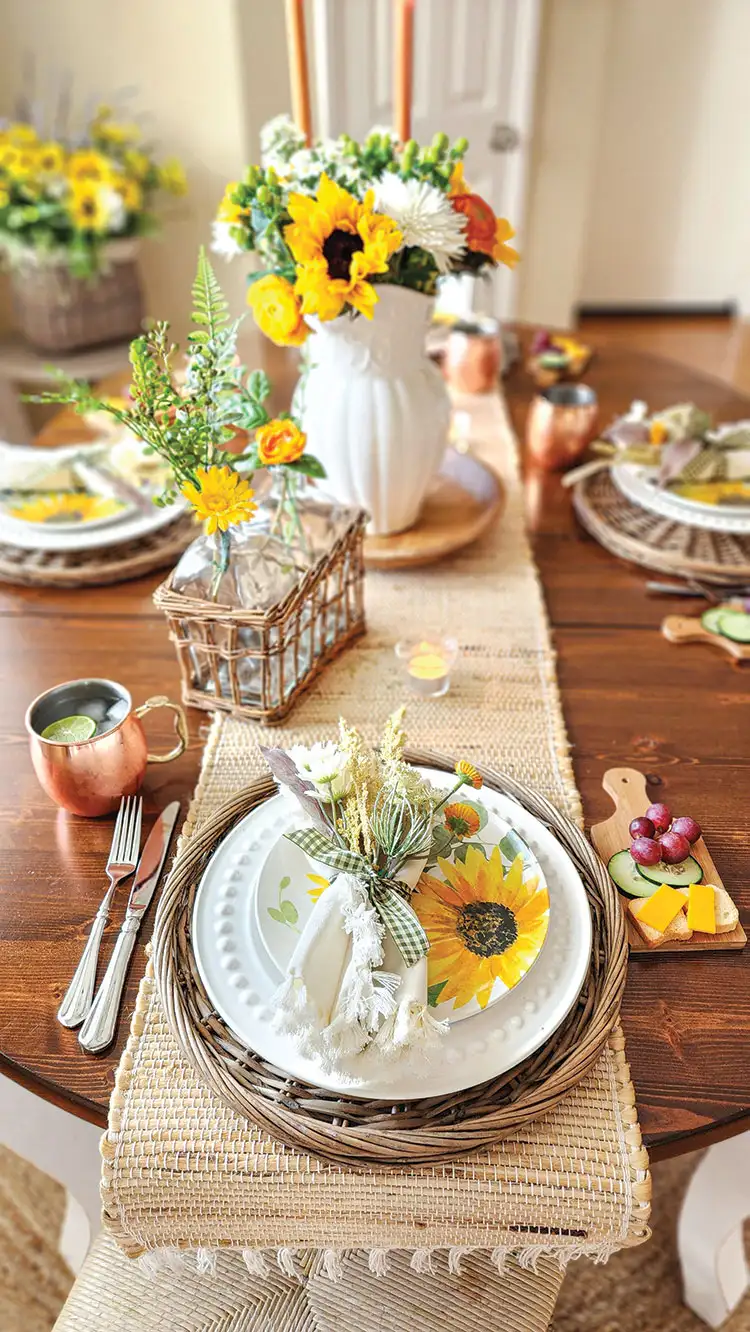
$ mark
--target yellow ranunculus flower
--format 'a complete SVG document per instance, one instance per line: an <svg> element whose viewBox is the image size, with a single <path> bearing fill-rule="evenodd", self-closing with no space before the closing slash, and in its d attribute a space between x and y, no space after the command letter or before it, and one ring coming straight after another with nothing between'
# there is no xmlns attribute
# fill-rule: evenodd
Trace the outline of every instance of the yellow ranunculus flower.
<svg viewBox="0 0 750 1332"><path fill-rule="evenodd" d="M111 187L121 198L126 211L134 213L141 211L143 200L143 193L140 184L133 178L117 174L111 181Z"/></svg>
<svg viewBox="0 0 750 1332"><path fill-rule="evenodd" d="M234 201L232 197L238 186L238 181L230 181L226 186L217 211L216 220L233 225L241 225L248 211Z"/></svg>
<svg viewBox="0 0 750 1332"><path fill-rule="evenodd" d="M196 468L195 483L187 482L181 488L183 494L192 505L198 518L206 521L206 533L213 534L218 529L224 532L231 526L249 520L258 506L253 499L254 493L247 480L241 479L239 474L228 466L213 466L209 468Z"/></svg>
<svg viewBox="0 0 750 1332"><path fill-rule="evenodd" d="M187 178L184 168L177 158L172 158L165 161L160 168L158 177L160 186L178 197L187 193Z"/></svg>
<svg viewBox="0 0 750 1332"><path fill-rule="evenodd" d="M372 275L387 272L389 259L402 243L402 235L391 218L373 211L374 193L370 190L362 203L323 173L315 198L296 193L290 194L288 207L293 222L284 229L285 238L297 263L297 279L295 289L302 300L302 312L316 314L323 321L334 319L348 304L370 319L378 298L374 288L366 279Z"/></svg>
<svg viewBox="0 0 750 1332"><path fill-rule="evenodd" d="M252 283L248 289L247 302L262 333L279 346L301 345L307 338L309 331L303 319L300 305L291 283L277 275L267 275Z"/></svg>
<svg viewBox="0 0 750 1332"><path fill-rule="evenodd" d="M297 461L303 454L306 443L306 436L291 419L274 419L256 430L255 441L261 463L266 466L282 465Z"/></svg>

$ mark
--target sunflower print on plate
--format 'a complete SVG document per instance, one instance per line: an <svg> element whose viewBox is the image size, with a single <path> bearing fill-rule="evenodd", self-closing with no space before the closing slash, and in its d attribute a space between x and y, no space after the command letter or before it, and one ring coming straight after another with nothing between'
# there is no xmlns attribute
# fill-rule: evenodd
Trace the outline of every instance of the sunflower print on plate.
<svg viewBox="0 0 750 1332"><path fill-rule="evenodd" d="M114 516L126 507L121 501L114 498L74 493L63 493L23 501L8 508L8 512L11 517L38 524L55 523L68 523L76 525Z"/></svg>
<svg viewBox="0 0 750 1332"><path fill-rule="evenodd" d="M428 936L430 947L428 958L428 986L441 1004L452 1001L455 1010L475 1001L481 1010L486 1007L498 980L509 990L524 976L540 953L547 931L549 916L549 895L536 876L524 880L523 857L519 854L505 871L499 846L495 846L489 859L477 848L469 847L464 862L452 863L441 857L437 862L444 879L424 873L411 902Z"/></svg>

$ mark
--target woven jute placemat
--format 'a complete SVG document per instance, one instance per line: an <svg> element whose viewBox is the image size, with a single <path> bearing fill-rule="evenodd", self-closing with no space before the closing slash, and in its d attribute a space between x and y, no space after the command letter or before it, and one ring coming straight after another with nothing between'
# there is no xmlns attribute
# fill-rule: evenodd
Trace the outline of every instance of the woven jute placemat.
<svg viewBox="0 0 750 1332"><path fill-rule="evenodd" d="M562 1263L584 1254L601 1259L617 1248L647 1238L650 1183L621 1033L616 1031L595 1068L551 1113L525 1127L516 1137L451 1163L381 1173L332 1165L284 1147L223 1104L201 1080L179 1047L166 1020L150 969L140 989L131 1037L119 1068L103 1147L103 1219L126 1253L162 1264L189 1250L193 1264L206 1265L214 1249L239 1248L252 1275L264 1272L271 1257L289 1275L306 1249L321 1249L324 1272L337 1276L342 1253L366 1250L371 1271L383 1273L394 1250L406 1250L414 1271L456 1266L466 1252L485 1248L498 1268L514 1253L524 1267L549 1254ZM462 661L448 698L413 701L407 720L410 741L418 748L435 748L498 767L547 797L570 817L580 820L580 804L570 765L544 608L524 529L513 440L499 399L471 400L476 430L509 488L509 502L501 525L448 564L412 573L367 576L368 635L322 675L281 730L218 717L212 725L199 784L183 833L181 847L234 794L264 772L258 744L309 743L333 732L341 714L375 741L389 712L404 699L403 680L392 647L400 636L451 630L462 644Z"/></svg>
<svg viewBox="0 0 750 1332"><path fill-rule="evenodd" d="M582 479L573 489L573 504L581 525L604 547L621 558L646 568L679 577L725 586L742 585L750 581L750 537L701 529L659 515L632 503L619 491L607 468Z"/></svg>

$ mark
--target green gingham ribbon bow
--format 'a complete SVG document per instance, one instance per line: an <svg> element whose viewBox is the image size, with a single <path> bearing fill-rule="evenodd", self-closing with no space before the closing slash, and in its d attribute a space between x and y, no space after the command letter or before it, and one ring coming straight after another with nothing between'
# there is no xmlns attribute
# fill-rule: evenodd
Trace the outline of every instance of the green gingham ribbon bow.
<svg viewBox="0 0 750 1332"><path fill-rule="evenodd" d="M429 943L425 932L407 898L408 887L391 878L380 877L370 862L360 854L338 846L316 829L308 827L285 835L312 858L340 871L352 874L365 886L372 904L392 936L407 966L412 966L429 952Z"/></svg>

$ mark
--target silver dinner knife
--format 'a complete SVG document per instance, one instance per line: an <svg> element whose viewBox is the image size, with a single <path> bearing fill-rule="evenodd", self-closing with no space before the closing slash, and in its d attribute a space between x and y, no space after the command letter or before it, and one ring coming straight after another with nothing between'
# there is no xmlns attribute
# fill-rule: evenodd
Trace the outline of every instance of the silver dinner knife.
<svg viewBox="0 0 750 1332"><path fill-rule="evenodd" d="M79 1042L83 1048L94 1054L108 1047L113 1038L128 966L141 922L155 890L164 865L173 831L180 811L180 803L175 801L165 808L149 834L136 873L125 917L108 966L92 1006L79 1034Z"/></svg>

